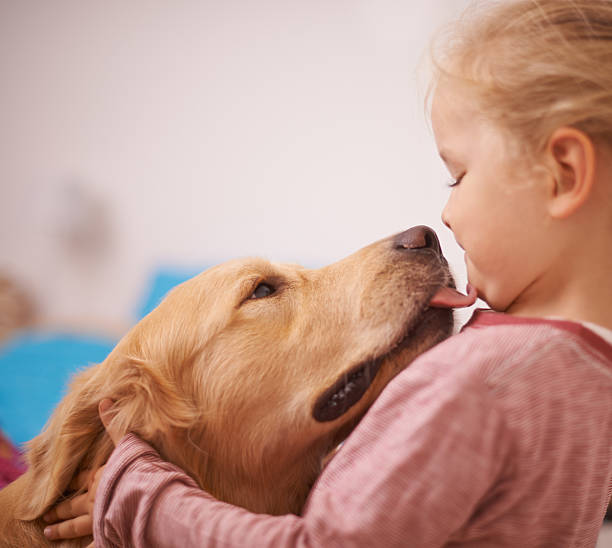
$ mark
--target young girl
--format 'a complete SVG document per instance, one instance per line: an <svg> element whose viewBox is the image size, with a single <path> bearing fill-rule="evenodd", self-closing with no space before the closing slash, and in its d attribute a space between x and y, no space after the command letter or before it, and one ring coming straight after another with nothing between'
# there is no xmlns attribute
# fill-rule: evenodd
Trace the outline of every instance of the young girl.
<svg viewBox="0 0 612 548"><path fill-rule="evenodd" d="M444 50L435 52L431 118L439 151L454 180L442 218L464 250L469 281L493 310L477 311L462 332L421 356L391 382L318 479L301 516L260 516L213 499L180 470L162 461L152 448L132 434L109 431L118 443L97 486L93 515L96 546L288 546L541 547L594 546L610 495L612 484L612 3L608 0L515 0L492 4L457 22ZM90 531L92 518L86 515L48 528L50 539ZM87 512L86 495L70 509L64 503L50 514L49 521Z"/></svg>

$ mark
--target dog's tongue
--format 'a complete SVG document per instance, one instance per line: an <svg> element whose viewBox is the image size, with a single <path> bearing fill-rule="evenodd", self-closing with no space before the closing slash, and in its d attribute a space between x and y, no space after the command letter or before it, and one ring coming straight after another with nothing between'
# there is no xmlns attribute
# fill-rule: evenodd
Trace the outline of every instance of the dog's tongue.
<svg viewBox="0 0 612 548"><path fill-rule="evenodd" d="M463 295L455 289L448 287L443 287L434 295L429 303L431 307L442 308L461 308L470 306L475 303L477 296L477 292L475 288L468 283L467 288L468 295Z"/></svg>

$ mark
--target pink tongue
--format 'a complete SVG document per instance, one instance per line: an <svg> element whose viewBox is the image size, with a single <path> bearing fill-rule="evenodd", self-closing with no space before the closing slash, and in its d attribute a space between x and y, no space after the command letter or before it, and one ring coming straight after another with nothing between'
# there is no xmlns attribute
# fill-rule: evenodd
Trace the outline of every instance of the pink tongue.
<svg viewBox="0 0 612 548"><path fill-rule="evenodd" d="M457 308L468 307L475 303L477 296L477 291L469 283L466 289L467 289L468 295L463 295L456 290L449 287L443 287L434 295L429 303L431 307L444 308Z"/></svg>

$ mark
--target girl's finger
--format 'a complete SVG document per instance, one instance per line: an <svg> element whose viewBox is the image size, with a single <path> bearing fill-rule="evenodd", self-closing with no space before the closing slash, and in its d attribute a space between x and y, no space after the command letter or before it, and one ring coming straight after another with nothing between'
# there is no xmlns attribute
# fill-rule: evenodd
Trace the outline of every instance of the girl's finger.
<svg viewBox="0 0 612 548"><path fill-rule="evenodd" d="M69 485L69 488L75 491L87 487L91 480L92 470L83 470L76 476L72 479Z"/></svg>
<svg viewBox="0 0 612 548"><path fill-rule="evenodd" d="M62 539L69 539L83 537L93 534L93 524L92 517L88 514L86 515L82 515L75 518L45 527L44 532L45 537L51 540Z"/></svg>
<svg viewBox="0 0 612 548"><path fill-rule="evenodd" d="M43 516L43 520L47 523L53 523L62 520L73 518L87 514L89 509L88 502L88 493L84 493L64 501L55 506Z"/></svg>

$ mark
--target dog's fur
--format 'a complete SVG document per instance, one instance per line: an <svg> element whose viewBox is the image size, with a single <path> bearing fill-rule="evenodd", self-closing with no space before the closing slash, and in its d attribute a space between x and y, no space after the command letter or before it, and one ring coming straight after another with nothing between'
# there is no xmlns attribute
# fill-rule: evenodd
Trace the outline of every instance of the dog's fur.
<svg viewBox="0 0 612 548"><path fill-rule="evenodd" d="M445 259L432 249L405 250L390 237L365 248L339 262L317 270L256 259L234 260L210 269L174 289L161 304L130 331L102 363L78 373L42 433L28 443L28 472L0 493L0 538L2 546L85 546L88 540L48 543L42 535L42 515L69 494L69 484L80 471L100 465L108 458L113 446L98 417L98 403L104 398L114 399L114 421L121 432L133 431L156 447L162 457L179 465L203 488L219 498L255 511L275 514L299 512L320 470L322 459L346 437L390 379L418 355L452 333L452 310L429 308L429 300L439 287L453 284ZM312 418L316 400L331 386L359 364L384 355L380 369L363 397L338 418L322 422ZM250 298L260 283L269 284L275 292L263 298Z"/></svg>

